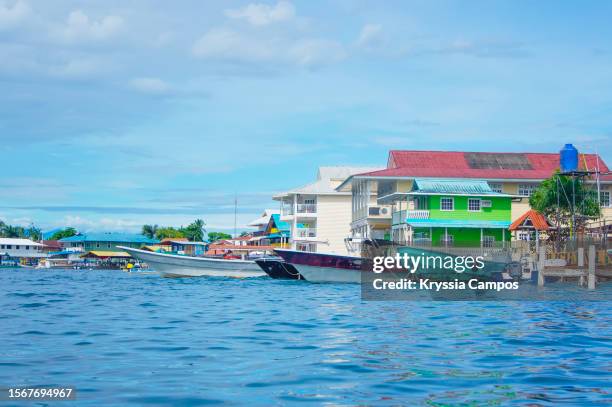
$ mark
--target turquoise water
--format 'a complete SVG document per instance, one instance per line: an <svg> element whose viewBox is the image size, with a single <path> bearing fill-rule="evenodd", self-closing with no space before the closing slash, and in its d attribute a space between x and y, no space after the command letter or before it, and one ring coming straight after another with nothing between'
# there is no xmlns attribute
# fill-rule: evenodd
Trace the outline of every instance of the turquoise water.
<svg viewBox="0 0 612 407"><path fill-rule="evenodd" d="M0 386L76 386L78 405L204 405L213 403L260 405L318 404L341 405L608 405L612 402L612 312L609 302L580 301L583 290L576 290L570 302L361 302L358 285L317 285L296 281L281 281L261 278L242 281L231 279L163 279L153 275L130 274L117 271L27 270L0 270Z"/></svg>

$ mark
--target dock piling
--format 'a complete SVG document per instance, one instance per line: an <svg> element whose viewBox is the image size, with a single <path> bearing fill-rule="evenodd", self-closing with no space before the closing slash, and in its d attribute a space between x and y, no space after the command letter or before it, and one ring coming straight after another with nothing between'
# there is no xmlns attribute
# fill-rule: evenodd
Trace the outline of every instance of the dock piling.
<svg viewBox="0 0 612 407"><path fill-rule="evenodd" d="M584 268L584 248L579 246L577 254L577 258L578 268ZM581 274L579 281L580 286L584 286L585 284L585 276Z"/></svg>
<svg viewBox="0 0 612 407"><path fill-rule="evenodd" d="M588 279L587 277L588 285L588 289L595 289L596 281L595 269L596 259L595 245L590 245L588 253Z"/></svg>
<svg viewBox="0 0 612 407"><path fill-rule="evenodd" d="M539 249L538 264L538 286L544 286L544 272L546 256L546 249L545 245L541 245Z"/></svg>

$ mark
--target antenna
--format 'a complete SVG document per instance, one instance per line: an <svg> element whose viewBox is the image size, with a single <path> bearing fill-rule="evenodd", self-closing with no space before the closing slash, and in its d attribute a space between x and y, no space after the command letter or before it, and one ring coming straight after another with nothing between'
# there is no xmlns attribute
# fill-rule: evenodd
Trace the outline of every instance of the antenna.
<svg viewBox="0 0 612 407"><path fill-rule="evenodd" d="M234 207L234 238L238 237L237 236L237 194L235 194Z"/></svg>

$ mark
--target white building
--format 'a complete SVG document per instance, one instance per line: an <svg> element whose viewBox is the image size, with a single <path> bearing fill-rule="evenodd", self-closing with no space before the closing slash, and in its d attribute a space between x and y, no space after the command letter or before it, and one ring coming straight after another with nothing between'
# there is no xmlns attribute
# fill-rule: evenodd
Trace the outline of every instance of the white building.
<svg viewBox="0 0 612 407"><path fill-rule="evenodd" d="M344 239L350 236L352 215L352 199L351 192L340 192L335 190L345 179L352 175L377 170L370 167L319 167L316 181L307 185L284 192L273 197L273 199L280 201L281 221L287 221L291 226L291 248L298 250L324 253L343 254L348 254Z"/></svg>
<svg viewBox="0 0 612 407"><path fill-rule="evenodd" d="M33 241L29 239L15 238L0 238L0 258L23 259L46 258L48 254L42 251L44 245Z"/></svg>

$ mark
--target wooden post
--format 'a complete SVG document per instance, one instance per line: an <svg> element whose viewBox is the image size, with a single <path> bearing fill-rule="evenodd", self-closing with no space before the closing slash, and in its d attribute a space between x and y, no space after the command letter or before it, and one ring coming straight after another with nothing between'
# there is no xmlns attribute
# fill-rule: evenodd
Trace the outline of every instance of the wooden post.
<svg viewBox="0 0 612 407"><path fill-rule="evenodd" d="M579 246L578 251L577 260L579 270L584 268L584 248ZM585 276L581 275L579 281L580 279L580 285L583 286L585 285Z"/></svg>
<svg viewBox="0 0 612 407"><path fill-rule="evenodd" d="M544 272L546 256L546 248L543 244L540 248L540 250L538 260L538 286L544 286L545 279L544 278Z"/></svg>
<svg viewBox="0 0 612 407"><path fill-rule="evenodd" d="M588 289L595 289L596 280L595 269L596 260L595 247L594 245L590 245L588 255Z"/></svg>

